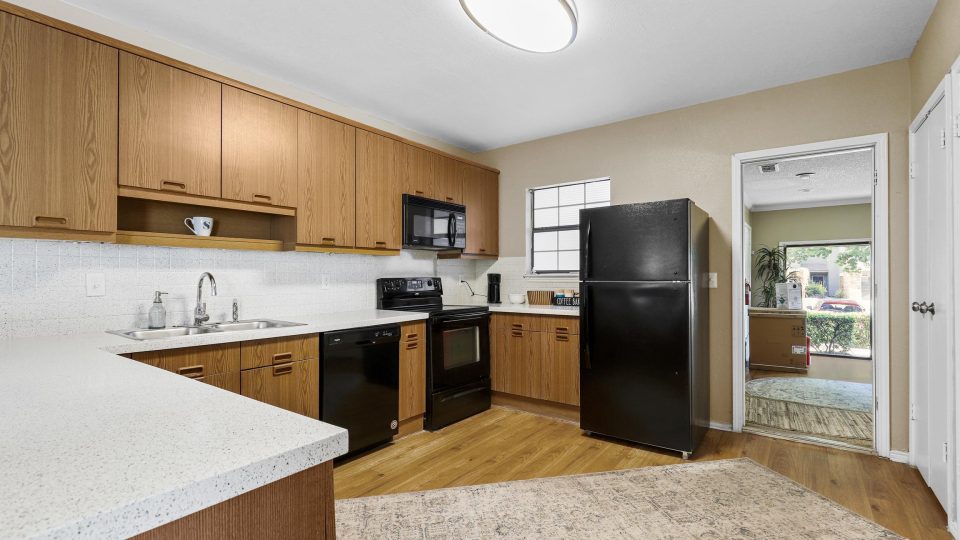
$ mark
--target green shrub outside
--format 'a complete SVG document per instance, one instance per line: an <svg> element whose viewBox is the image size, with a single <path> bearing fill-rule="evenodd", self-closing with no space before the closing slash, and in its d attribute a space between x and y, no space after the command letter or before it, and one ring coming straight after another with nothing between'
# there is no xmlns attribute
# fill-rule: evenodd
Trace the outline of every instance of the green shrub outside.
<svg viewBox="0 0 960 540"><path fill-rule="evenodd" d="M846 353L852 348L864 348L869 349L871 345L871 316L866 313L837 313L809 311L807 315L807 334L811 340L811 346L814 352L835 353Z"/></svg>
<svg viewBox="0 0 960 540"><path fill-rule="evenodd" d="M805 291L807 297L816 298L824 298L827 293L826 289L823 284L817 283L811 283L806 286Z"/></svg>

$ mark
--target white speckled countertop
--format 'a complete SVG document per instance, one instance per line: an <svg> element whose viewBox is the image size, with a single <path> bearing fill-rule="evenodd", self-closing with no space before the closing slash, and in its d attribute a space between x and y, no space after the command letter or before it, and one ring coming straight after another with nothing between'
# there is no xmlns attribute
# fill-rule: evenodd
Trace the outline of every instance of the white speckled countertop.
<svg viewBox="0 0 960 540"><path fill-rule="evenodd" d="M579 307L544 305L514 304L506 302L502 304L488 304L490 311L494 313L506 313L529 314L564 316L579 317Z"/></svg>
<svg viewBox="0 0 960 540"><path fill-rule="evenodd" d="M138 534L346 453L347 430L293 413L115 355L124 353L312 333L425 319L426 314L376 310L329 314L298 327L200 335L140 342L109 334L19 339L0 343L0 490L0 538L120 538Z"/></svg>

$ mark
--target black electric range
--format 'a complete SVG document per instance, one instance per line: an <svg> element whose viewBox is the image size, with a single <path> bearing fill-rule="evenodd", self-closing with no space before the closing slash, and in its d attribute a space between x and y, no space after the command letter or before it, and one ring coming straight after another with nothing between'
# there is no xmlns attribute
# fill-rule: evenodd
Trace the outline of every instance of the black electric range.
<svg viewBox="0 0 960 540"><path fill-rule="evenodd" d="M491 401L490 365L489 310L486 306L444 305L442 301L443 287L439 277L419 277L415 278L382 278L377 280L377 306L381 309L424 312L430 314L427 323L427 399L424 425L429 431L438 429L488 409Z"/></svg>

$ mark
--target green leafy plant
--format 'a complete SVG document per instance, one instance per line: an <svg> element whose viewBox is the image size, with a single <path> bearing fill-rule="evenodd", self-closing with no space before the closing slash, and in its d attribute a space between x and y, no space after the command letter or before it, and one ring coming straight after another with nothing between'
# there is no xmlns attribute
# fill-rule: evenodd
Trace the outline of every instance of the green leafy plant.
<svg viewBox="0 0 960 540"><path fill-rule="evenodd" d="M754 252L755 258L755 270L757 278L760 282L760 293L762 300L761 307L776 308L776 284L786 281L787 260L785 248L771 248L764 246L759 248Z"/></svg>
<svg viewBox="0 0 960 540"><path fill-rule="evenodd" d="M847 353L852 348L870 349L871 345L871 316L866 313L839 313L811 311L807 313L807 334L810 338L812 349L816 352L839 354Z"/></svg>
<svg viewBox="0 0 960 540"><path fill-rule="evenodd" d="M809 283L805 289L806 296L809 298L823 298L827 295L827 291L825 287L822 283Z"/></svg>

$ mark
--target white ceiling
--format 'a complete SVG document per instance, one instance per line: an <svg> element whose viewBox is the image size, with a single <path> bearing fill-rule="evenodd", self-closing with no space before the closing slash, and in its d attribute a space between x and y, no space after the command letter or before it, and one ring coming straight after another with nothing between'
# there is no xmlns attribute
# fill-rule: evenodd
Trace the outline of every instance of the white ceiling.
<svg viewBox="0 0 960 540"><path fill-rule="evenodd" d="M579 0L579 38L566 50L548 56L516 50L483 33L464 14L457 0L68 0L70 4L295 85L396 124L470 150L488 149L908 57L937 0Z"/></svg>
<svg viewBox="0 0 960 540"><path fill-rule="evenodd" d="M873 149L837 154L814 155L786 160L774 160L747 164L743 165L744 204L752 211L759 211L866 203L871 201L873 182L874 162ZM770 173L762 173L759 165L779 163L779 171ZM797 177L797 173L816 173L808 180Z"/></svg>

